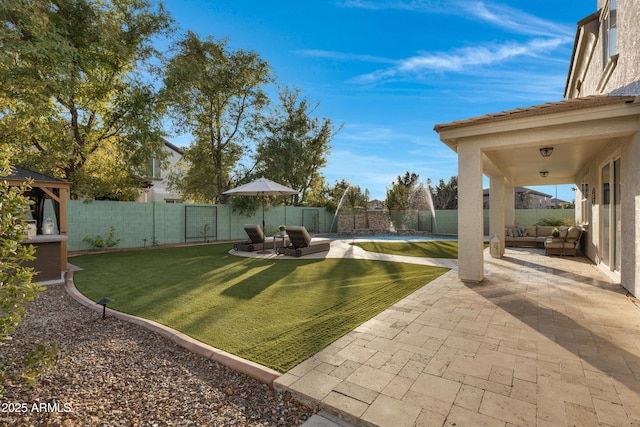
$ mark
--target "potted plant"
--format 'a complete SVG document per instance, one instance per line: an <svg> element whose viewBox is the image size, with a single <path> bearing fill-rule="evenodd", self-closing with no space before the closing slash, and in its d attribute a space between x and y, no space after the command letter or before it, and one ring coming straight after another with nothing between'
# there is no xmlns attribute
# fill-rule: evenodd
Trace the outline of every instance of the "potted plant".
<svg viewBox="0 0 640 427"><path fill-rule="evenodd" d="M559 229L558 228L554 228L552 231L552 235L554 238L558 238L560 235Z"/></svg>
<svg viewBox="0 0 640 427"><path fill-rule="evenodd" d="M286 226L284 225L280 225L279 228L281 237L282 236L284 236L286 232Z"/></svg>

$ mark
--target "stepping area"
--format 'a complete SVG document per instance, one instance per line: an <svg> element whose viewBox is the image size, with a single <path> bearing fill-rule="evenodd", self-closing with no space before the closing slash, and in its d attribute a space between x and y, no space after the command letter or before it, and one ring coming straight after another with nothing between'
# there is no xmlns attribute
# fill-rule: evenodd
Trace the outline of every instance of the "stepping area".
<svg viewBox="0 0 640 427"><path fill-rule="evenodd" d="M365 323L277 379L274 385L354 425L379 426L619 426L640 424L640 312L638 301L585 258L546 256L539 249L508 249L502 259L493 259L485 251L485 280L478 284L462 283L453 269Z"/></svg>

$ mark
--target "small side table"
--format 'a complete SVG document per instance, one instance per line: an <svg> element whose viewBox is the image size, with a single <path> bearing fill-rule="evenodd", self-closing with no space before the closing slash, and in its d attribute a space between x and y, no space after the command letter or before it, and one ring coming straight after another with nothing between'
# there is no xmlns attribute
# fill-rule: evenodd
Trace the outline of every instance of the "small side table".
<svg viewBox="0 0 640 427"><path fill-rule="evenodd" d="M275 235L274 236L274 250L276 254L279 254L278 247L279 249L277 242L279 238L282 239L282 246L279 247L287 247L289 243L289 236L286 234L282 235L279 233Z"/></svg>

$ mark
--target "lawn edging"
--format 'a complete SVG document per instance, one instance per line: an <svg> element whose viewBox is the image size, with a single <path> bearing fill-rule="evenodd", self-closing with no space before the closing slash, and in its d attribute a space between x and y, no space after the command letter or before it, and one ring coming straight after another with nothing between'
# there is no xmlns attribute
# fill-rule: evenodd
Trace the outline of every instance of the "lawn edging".
<svg viewBox="0 0 640 427"><path fill-rule="evenodd" d="M217 362L266 384L273 388L273 382L282 375L280 372L203 343L183 333L156 322L114 310L107 307L105 312L110 316L139 325L168 339L177 345L203 357ZM65 274L65 289L68 294L82 305L101 314L104 308L86 297L77 289L73 280L73 272L79 268L69 268Z"/></svg>

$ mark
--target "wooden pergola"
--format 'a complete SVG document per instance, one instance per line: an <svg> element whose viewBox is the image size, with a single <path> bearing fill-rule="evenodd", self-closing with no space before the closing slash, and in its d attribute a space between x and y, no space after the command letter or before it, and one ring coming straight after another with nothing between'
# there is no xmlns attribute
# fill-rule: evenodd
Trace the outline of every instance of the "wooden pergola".
<svg viewBox="0 0 640 427"><path fill-rule="evenodd" d="M34 202L31 206L31 211L33 218L36 222L38 231L38 238L32 240L32 242L37 248L40 244L47 243L46 240L55 240L59 241L60 272L67 271L67 201L69 198L70 183L66 181L47 176L21 167L14 167L14 173L8 176L0 177L0 180L6 181L10 185L15 186L19 186L30 180L30 188L24 193ZM56 239L52 237L47 238L41 235L44 216L45 200L48 198L52 200L54 209L56 216L56 223L59 233ZM36 250L36 258L38 255L38 247ZM36 268L38 263L36 259Z"/></svg>

